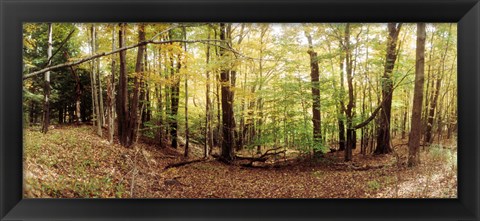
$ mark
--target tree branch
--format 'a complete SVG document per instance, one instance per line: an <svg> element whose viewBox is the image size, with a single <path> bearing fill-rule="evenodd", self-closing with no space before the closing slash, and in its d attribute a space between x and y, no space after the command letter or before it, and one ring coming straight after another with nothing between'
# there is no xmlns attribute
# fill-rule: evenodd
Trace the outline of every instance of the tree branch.
<svg viewBox="0 0 480 221"><path fill-rule="evenodd" d="M385 98L379 105L372 113L371 116L361 123L354 126L353 128L354 130L359 129L367 125L368 125L369 122L374 119L381 108L386 100ZM410 72L412 69L412 68L407 71L407 72L400 80L392 89L390 92L391 95L393 92L400 84L406 77Z"/></svg>
<svg viewBox="0 0 480 221"><path fill-rule="evenodd" d="M38 71L32 72L24 75L22 79L27 79L40 74L57 69L81 64L88 61L105 56L111 55L117 53L127 50L139 47L140 46L150 44L164 44L177 43L175 42L182 43L202 43L211 44L234 52L235 53L239 53L230 48L215 44L209 42L221 42L221 40L208 39L198 40L188 40L172 39L174 40L158 41L150 40L137 43L137 44L132 45L121 48L108 52L97 53L97 54L75 61L69 62L64 63L44 68Z"/></svg>

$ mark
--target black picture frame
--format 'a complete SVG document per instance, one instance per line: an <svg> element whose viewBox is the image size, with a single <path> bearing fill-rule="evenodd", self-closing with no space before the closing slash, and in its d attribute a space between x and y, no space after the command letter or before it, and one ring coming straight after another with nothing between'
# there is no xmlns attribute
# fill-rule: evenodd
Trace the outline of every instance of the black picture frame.
<svg viewBox="0 0 480 221"><path fill-rule="evenodd" d="M480 220L479 138L480 116L480 5L478 0L321 0L158 0L125 1L92 0L0 0L0 58L0 220L161 220L245 220L419 220ZM77 199L22 199L22 22L132 22L348 22L458 22L458 110L459 114L458 147L458 199L259 199Z"/></svg>

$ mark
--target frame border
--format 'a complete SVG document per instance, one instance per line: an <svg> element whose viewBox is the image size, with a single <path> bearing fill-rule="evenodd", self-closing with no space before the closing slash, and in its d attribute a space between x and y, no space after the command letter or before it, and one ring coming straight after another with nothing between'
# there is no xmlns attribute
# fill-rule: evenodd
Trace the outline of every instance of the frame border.
<svg viewBox="0 0 480 221"><path fill-rule="evenodd" d="M95 1L91 0L0 0L0 192L0 220L130 220L134 219L149 220L184 220L188 219L203 220L261 220L369 220L373 219L420 220L480 220L480 176L479 172L480 150L480 5L479 0L333 0L223 0L144 0L138 1L122 0L118 1L108 0ZM22 22L92 22L96 21L107 22L206 22L386 22L390 21L407 22L458 22L458 122L458 189L458 199L270 199L55 199L22 199L22 55Z"/></svg>

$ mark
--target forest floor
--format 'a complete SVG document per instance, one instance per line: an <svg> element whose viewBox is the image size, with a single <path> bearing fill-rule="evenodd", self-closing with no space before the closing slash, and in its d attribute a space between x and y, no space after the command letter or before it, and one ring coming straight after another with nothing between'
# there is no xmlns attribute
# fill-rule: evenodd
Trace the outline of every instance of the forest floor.
<svg viewBox="0 0 480 221"><path fill-rule="evenodd" d="M92 126L57 126L45 135L36 128L25 129L24 156L24 197L29 198L219 198L457 198L457 163L456 144L452 141L450 145L432 145L421 153L422 164L414 169L406 167L407 146L398 144L407 142L403 140L394 140L395 153L385 155L361 155L358 147L354 152L353 161L348 163L343 162L343 152L328 153L318 159L287 154L286 159L282 156L273 164L269 161L261 167L247 167L240 165L227 165L212 158L178 167L164 169L169 165L187 160L182 157L183 149L160 148L140 141L132 148L126 148L116 144L109 144L107 140L97 137ZM202 151L201 146L193 145L192 154L189 160L201 159Z"/></svg>

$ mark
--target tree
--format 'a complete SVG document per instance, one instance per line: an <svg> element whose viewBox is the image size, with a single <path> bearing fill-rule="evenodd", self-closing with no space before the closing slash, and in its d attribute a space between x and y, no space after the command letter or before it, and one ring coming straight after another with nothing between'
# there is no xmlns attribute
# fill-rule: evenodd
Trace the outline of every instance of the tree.
<svg viewBox="0 0 480 221"><path fill-rule="evenodd" d="M182 67L181 55L179 54L176 55L177 58L176 63L176 69L175 64L174 57L176 53L170 52L170 76L172 83L170 89L170 114L169 118L170 126L169 125L171 140L171 147L176 149L178 146L178 111L179 107L180 85L180 76L179 74ZM172 29L169 33L169 38L171 41L176 33Z"/></svg>
<svg viewBox="0 0 480 221"><path fill-rule="evenodd" d="M50 90L51 92L50 83L50 71L46 71L48 72L45 72L44 93L44 97L43 118L43 124L42 131L43 133L47 133L50 122ZM52 38L52 23L48 23L48 40L47 45L48 43L47 52L47 65L51 64L52 51L53 47Z"/></svg>
<svg viewBox="0 0 480 221"><path fill-rule="evenodd" d="M204 159L205 158L207 158L213 148L213 139L212 122L213 114L212 107L211 109L212 103L210 97L210 84L211 86L210 79L210 71L208 66L210 62L210 46L208 43L206 46L206 56L205 60L206 66L206 93L205 91L206 106L205 104L206 109L205 128L206 126L205 133ZM211 29L209 25L207 28L208 35L207 39L210 39L211 35Z"/></svg>
<svg viewBox="0 0 480 221"><path fill-rule="evenodd" d="M437 73L435 76L435 84L431 86L433 87L432 90L434 90L431 95L429 101L430 101L430 105L427 109L428 116L427 117L427 123L425 133L425 144L431 144L433 140L433 136L432 133L435 116L436 112L437 105L441 87L442 83L442 76L441 76L445 71L445 62L447 54L449 48L451 32L451 24L447 34L446 44L444 52L441 56L441 69L437 71Z"/></svg>
<svg viewBox="0 0 480 221"><path fill-rule="evenodd" d="M184 151L184 157L187 158L189 157L189 143L190 139L189 137L188 110L188 97L189 99L188 92L188 76L189 75L185 74L185 83L184 85L185 97L185 139L186 141ZM184 26L182 29L182 36L183 40L186 40L186 29ZM183 47L185 55L187 52L187 48L186 43L183 43ZM184 59L186 60L186 54Z"/></svg>
<svg viewBox="0 0 480 221"><path fill-rule="evenodd" d="M107 77L107 97L108 119L109 140L110 141L108 142L113 143L115 126L114 127L115 119L115 99L114 95L115 87L115 72L116 66L115 59L112 55L111 62L111 79ZM115 50L115 38L116 32L115 25L112 25L112 50Z"/></svg>
<svg viewBox="0 0 480 221"><path fill-rule="evenodd" d="M226 63L222 66L220 74L221 94L222 118L222 138L221 160L228 162L233 161L234 157L234 152L233 152L235 144L234 133L234 125L235 127L233 108L233 96L234 94L231 81L231 69L230 64ZM222 47L219 48L219 54L222 59L228 59L229 56L224 48L228 45L227 43L230 29L227 27L231 24L220 23L220 38Z"/></svg>
<svg viewBox="0 0 480 221"><path fill-rule="evenodd" d="M98 75L100 75L99 70L99 60L97 59L93 59L91 65L91 84L92 90L93 106L95 111L94 118L96 119L97 133L98 136L102 137L102 128L103 104L101 104L104 100L99 98L99 94L102 95L100 83L98 85L98 91L97 88L97 81L99 81L99 79ZM97 46L96 41L96 29L95 24L92 24L91 29L91 51L92 55L95 54Z"/></svg>
<svg viewBox="0 0 480 221"><path fill-rule="evenodd" d="M133 79L133 88L131 102L129 108L129 115L127 131L127 141L125 146L131 146L136 141L137 135L137 127L139 119L138 115L139 105L139 100L140 86L143 79L143 61L145 49L145 44L138 47L136 60L135 67L135 71ZM142 42L145 41L145 24L141 23L138 28L138 42Z"/></svg>
<svg viewBox="0 0 480 221"><path fill-rule="evenodd" d="M128 136L127 132L128 124L128 120L127 116L128 112L128 89L127 91L128 83L127 77L126 56L126 51L120 51L119 56L120 67L119 84L117 93L116 104L118 127L117 131L118 131L119 140L121 145L128 146ZM121 22L118 34L119 48L123 48L125 46L126 24Z"/></svg>
<svg viewBox="0 0 480 221"><path fill-rule="evenodd" d="M352 161L352 149L355 149L356 141L355 130L353 127L353 122L355 102L354 98L353 77L353 59L352 50L350 44L350 25L351 24L347 23L345 29L345 34L344 45L345 55L346 71L348 91L348 103L345 112L347 124L347 136L345 154L345 161Z"/></svg>
<svg viewBox="0 0 480 221"><path fill-rule="evenodd" d="M409 141L408 143L409 149L408 166L415 166L420 163L419 150L421 135L422 128L421 121L422 105L423 97L424 77L425 51L425 40L426 38L425 23L418 23L417 26L416 58L415 71L415 80L414 93L412 113L411 122L411 130L409 136Z"/></svg>
<svg viewBox="0 0 480 221"><path fill-rule="evenodd" d="M380 114L380 118L378 122L377 140L377 144L374 154L384 154L392 152L391 146L390 133L391 111L393 91L393 84L392 73L397 57L397 43L402 23L389 23L388 28L387 49L385 62L384 73L381 80L382 90L382 106Z"/></svg>
<svg viewBox="0 0 480 221"><path fill-rule="evenodd" d="M313 124L313 137L315 149L315 154L322 153L318 148L321 144L322 140L321 127L321 117L320 94L319 70L318 61L318 57L317 53L313 49L312 37L308 31L305 31L305 34L308 41L308 49L307 53L309 54L310 58L310 66L311 70L310 74L312 87L312 110L313 116L312 120Z"/></svg>

